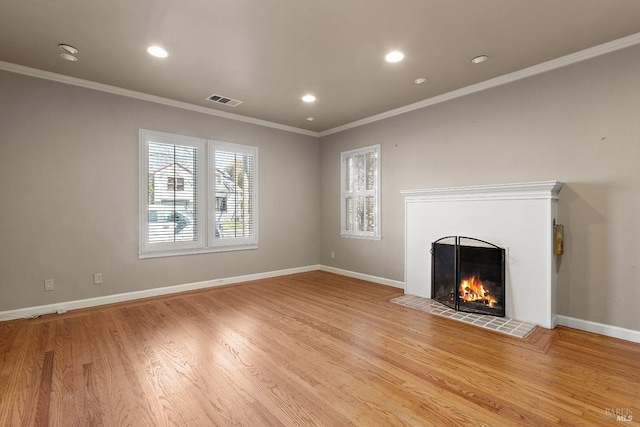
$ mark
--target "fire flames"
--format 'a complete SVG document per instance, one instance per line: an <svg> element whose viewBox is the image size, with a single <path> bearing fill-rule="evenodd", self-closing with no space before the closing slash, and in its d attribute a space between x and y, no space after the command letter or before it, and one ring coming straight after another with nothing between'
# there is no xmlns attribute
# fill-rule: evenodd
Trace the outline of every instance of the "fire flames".
<svg viewBox="0 0 640 427"><path fill-rule="evenodd" d="M459 297L466 301L482 303L490 307L494 307L497 302L496 297L489 293L488 289L485 289L483 282L475 276L474 276L461 280L459 288Z"/></svg>

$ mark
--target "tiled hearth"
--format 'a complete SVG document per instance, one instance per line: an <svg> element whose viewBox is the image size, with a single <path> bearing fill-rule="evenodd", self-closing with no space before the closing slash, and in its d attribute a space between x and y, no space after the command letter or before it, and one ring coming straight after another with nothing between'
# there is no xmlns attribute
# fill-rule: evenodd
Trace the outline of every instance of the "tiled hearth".
<svg viewBox="0 0 640 427"><path fill-rule="evenodd" d="M525 338L535 329L536 325L529 322L520 321L506 317L500 317L456 311L438 302L431 299L410 295L402 295L391 300L391 302L404 306L452 319L509 335L520 338Z"/></svg>

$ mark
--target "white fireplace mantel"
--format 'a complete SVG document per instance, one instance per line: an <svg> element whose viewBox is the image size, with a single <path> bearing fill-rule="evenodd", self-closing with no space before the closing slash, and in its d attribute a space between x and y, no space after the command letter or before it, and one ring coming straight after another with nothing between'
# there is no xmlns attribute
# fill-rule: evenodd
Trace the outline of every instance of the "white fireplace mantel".
<svg viewBox="0 0 640 427"><path fill-rule="evenodd" d="M553 253L553 225L556 220L558 194L563 184L556 181L537 182L412 190L402 191L405 204L405 293L430 298L431 294L431 243L444 236L462 236L475 238L490 242L506 249L506 316L516 319L535 323L546 328L554 328L557 323L556 301L557 285L556 257Z"/></svg>

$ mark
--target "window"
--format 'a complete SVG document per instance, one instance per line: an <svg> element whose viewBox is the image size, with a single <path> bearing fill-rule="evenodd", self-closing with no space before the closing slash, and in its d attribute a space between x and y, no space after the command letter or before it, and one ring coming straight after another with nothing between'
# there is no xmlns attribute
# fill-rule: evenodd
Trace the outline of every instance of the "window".
<svg viewBox="0 0 640 427"><path fill-rule="evenodd" d="M257 148L144 130L140 130L140 241L139 254L141 258L196 253L257 248Z"/></svg>
<svg viewBox="0 0 640 427"><path fill-rule="evenodd" d="M380 239L380 213L380 188L379 184L380 174L380 145L363 148L341 153L341 236L346 237L373 239Z"/></svg>
<svg viewBox="0 0 640 427"><path fill-rule="evenodd" d="M226 213L227 211L227 200L226 196L220 197L216 196L216 211L222 213Z"/></svg>
<svg viewBox="0 0 640 427"><path fill-rule="evenodd" d="M182 177L175 177L171 176L167 178L167 189L170 190L179 191L183 191L184 189L184 178Z"/></svg>
<svg viewBox="0 0 640 427"><path fill-rule="evenodd" d="M256 213L257 201L255 188L256 184L255 180L257 164L256 163L256 147L246 147L218 142L211 142L211 164L215 174L212 180L213 190L213 209L215 224L215 237L219 246L233 246L241 243L251 244L255 238L256 232L255 228L257 223L255 219Z"/></svg>

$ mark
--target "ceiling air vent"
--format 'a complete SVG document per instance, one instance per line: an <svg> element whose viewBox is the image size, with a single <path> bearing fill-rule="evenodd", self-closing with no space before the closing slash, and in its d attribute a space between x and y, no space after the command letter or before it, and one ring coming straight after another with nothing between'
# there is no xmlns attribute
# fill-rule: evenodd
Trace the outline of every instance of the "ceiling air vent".
<svg viewBox="0 0 640 427"><path fill-rule="evenodd" d="M242 101L215 94L212 95L206 98L208 100L216 103L221 104L232 107L236 107L242 103Z"/></svg>

